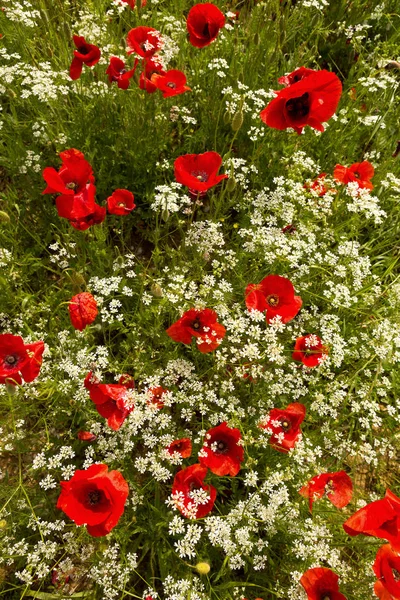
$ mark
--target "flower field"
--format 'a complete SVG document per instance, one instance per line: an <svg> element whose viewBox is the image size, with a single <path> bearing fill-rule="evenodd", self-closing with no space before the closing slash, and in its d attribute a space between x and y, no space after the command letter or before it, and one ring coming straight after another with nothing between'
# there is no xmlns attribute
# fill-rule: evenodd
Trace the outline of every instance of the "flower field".
<svg viewBox="0 0 400 600"><path fill-rule="evenodd" d="M400 600L400 118L400 13L397 0L91 0L1 0L0 25L0 598L131 600Z"/></svg>

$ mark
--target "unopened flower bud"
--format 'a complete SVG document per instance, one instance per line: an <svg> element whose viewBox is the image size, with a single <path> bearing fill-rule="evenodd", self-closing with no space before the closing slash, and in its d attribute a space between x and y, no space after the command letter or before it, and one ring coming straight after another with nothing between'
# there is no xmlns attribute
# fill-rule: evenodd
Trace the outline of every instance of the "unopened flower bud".
<svg viewBox="0 0 400 600"><path fill-rule="evenodd" d="M233 131L237 131L242 127L244 118L243 112L240 108L235 114L233 118L231 126Z"/></svg>
<svg viewBox="0 0 400 600"><path fill-rule="evenodd" d="M0 221L3 222L10 222L10 216L4 211L0 210Z"/></svg>
<svg viewBox="0 0 400 600"><path fill-rule="evenodd" d="M232 192L235 190L236 186L236 180L231 175L228 180L226 186L226 188L228 192Z"/></svg>
<svg viewBox="0 0 400 600"><path fill-rule="evenodd" d="M210 571L210 564L206 562L201 562L197 563L195 568L200 575L207 575Z"/></svg>
<svg viewBox="0 0 400 600"><path fill-rule="evenodd" d="M164 209L161 214L161 217L164 222L166 222L168 219L170 215L168 209Z"/></svg>
<svg viewBox="0 0 400 600"><path fill-rule="evenodd" d="M163 296L163 291L160 285L156 283L151 286L151 292L155 298L156 297L159 298Z"/></svg>
<svg viewBox="0 0 400 600"><path fill-rule="evenodd" d="M231 116L229 111L226 111L223 117L223 120L224 124L229 124L231 120Z"/></svg>

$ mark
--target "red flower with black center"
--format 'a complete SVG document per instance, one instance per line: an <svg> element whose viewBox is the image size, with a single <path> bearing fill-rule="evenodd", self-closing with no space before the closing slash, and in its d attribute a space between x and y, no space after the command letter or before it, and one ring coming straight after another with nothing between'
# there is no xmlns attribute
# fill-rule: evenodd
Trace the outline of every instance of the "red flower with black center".
<svg viewBox="0 0 400 600"><path fill-rule="evenodd" d="M192 444L190 438L182 438L174 441L166 448L170 455L176 452L180 454L182 458L187 458L191 456L192 450Z"/></svg>
<svg viewBox="0 0 400 600"><path fill-rule="evenodd" d="M130 54L135 53L143 58L151 58L162 46L162 41L159 32L153 28L144 26L140 26L129 30L127 37L127 44L128 48L127 53Z"/></svg>
<svg viewBox="0 0 400 600"><path fill-rule="evenodd" d="M318 131L325 131L322 123L330 119L335 112L341 95L342 87L340 80L335 74L322 69L311 74L277 92L277 97L270 102L260 114L261 119L270 127L282 130L292 127L299 135L307 124Z"/></svg>
<svg viewBox="0 0 400 600"><path fill-rule="evenodd" d="M119 430L125 420L129 414L135 408L129 400L126 386L119 384L104 384L93 380L91 371L86 377L84 383L85 387L89 390L90 397L96 406L97 412L103 417L107 419L108 426L115 431Z"/></svg>
<svg viewBox="0 0 400 600"><path fill-rule="evenodd" d="M193 337L195 337L199 351L203 353L207 353L216 349L220 344L226 333L226 328L217 322L218 317L216 312L211 309L197 309L193 308L185 312L182 317L166 330L167 335L176 342L180 342L186 344L190 344Z"/></svg>
<svg viewBox="0 0 400 600"><path fill-rule="evenodd" d="M124 61L117 57L111 57L109 66L106 71L110 82L117 82L118 88L126 90L129 86L130 80L133 76L135 72L137 64L137 61L136 61L133 69L128 70Z"/></svg>
<svg viewBox="0 0 400 600"><path fill-rule="evenodd" d="M111 196L107 198L107 209L110 214L119 215L126 215L136 208L134 201L134 196L129 190L123 189L118 189L113 192Z"/></svg>
<svg viewBox="0 0 400 600"><path fill-rule="evenodd" d="M257 310L261 312L266 312L266 319L269 324L274 317L281 317L283 323L287 323L293 319L299 311L302 305L302 300L300 296L295 296L295 291L292 283L287 278L277 275L269 275L262 280L259 284L249 284L246 288L245 292L246 296L245 300L248 310Z"/></svg>
<svg viewBox="0 0 400 600"><path fill-rule="evenodd" d="M181 94L187 91L191 91L190 87L186 86L187 79L183 72L173 69L161 74L154 73L151 77L151 81L163 94L164 98L170 97Z"/></svg>
<svg viewBox="0 0 400 600"><path fill-rule="evenodd" d="M344 530L351 536L356 536L361 534L385 539L390 543L394 551L400 552L400 499L387 488L384 498L368 504L352 515L343 525Z"/></svg>
<svg viewBox="0 0 400 600"><path fill-rule="evenodd" d="M243 439L239 429L228 427L225 421L218 426L209 430L206 434L204 445L199 454L199 461L201 465L207 467L215 474L221 476L227 475L236 476L240 470L244 457L244 448L238 443Z"/></svg>
<svg viewBox="0 0 400 600"><path fill-rule="evenodd" d="M304 497L309 498L309 507L311 512L313 503L317 499L321 498L325 495L336 508L343 508L348 505L351 500L353 491L352 481L345 471L330 473L324 473L314 477L304 486L298 492Z"/></svg>
<svg viewBox="0 0 400 600"><path fill-rule="evenodd" d="M96 45L87 43L83 36L74 35L73 38L74 45L78 48L74 52L74 56L70 68L70 76L72 80L77 80L81 75L84 63L87 67L91 67L98 63L101 55L101 51Z"/></svg>
<svg viewBox="0 0 400 600"><path fill-rule="evenodd" d="M338 575L329 569L320 567L316 567L308 570L301 577L300 582L307 594L308 600L346 600L346 598L343 594L339 592Z"/></svg>
<svg viewBox="0 0 400 600"><path fill-rule="evenodd" d="M155 74L165 75L165 72L162 67L161 63L157 62L157 60L149 59L145 60L144 69L140 76L139 81L139 85L140 89L145 89L149 93L154 93L157 89L156 85L152 82L151 77Z"/></svg>
<svg viewBox="0 0 400 600"><path fill-rule="evenodd" d="M94 298L89 292L84 292L74 296L69 303L69 311L71 322L74 328L82 331L96 319L98 313L96 300Z"/></svg>
<svg viewBox="0 0 400 600"><path fill-rule="evenodd" d="M292 356L293 359L297 361L301 361L304 365L310 368L316 367L324 361L327 357L329 350L322 342L322 341L316 334L308 334L308 335L297 338Z"/></svg>
<svg viewBox="0 0 400 600"><path fill-rule="evenodd" d="M71 225L78 230L85 230L94 224L98 224L104 221L106 214L106 208L98 205L95 201L95 197L96 189L94 185L88 184L83 191L72 196L68 195L61 195L56 198L56 208L60 217L68 219Z"/></svg>
<svg viewBox="0 0 400 600"><path fill-rule="evenodd" d="M178 472L175 476L172 488L172 498L175 505L182 515L191 519L196 519L204 517L212 510L215 502L217 491L212 485L205 484L204 480L209 469L198 464L194 464Z"/></svg>
<svg viewBox="0 0 400 600"><path fill-rule="evenodd" d="M28 344L25 344L22 337L16 335L5 333L7 334L0 334L0 383L17 384L21 384L23 380L28 383L33 381L38 376L42 362L42 356L44 349L44 342L40 341Z"/></svg>
<svg viewBox="0 0 400 600"><path fill-rule="evenodd" d="M303 67L301 67L296 69L288 75L283 76L278 79L278 83L287 87L300 81L312 74L319 71Z"/></svg>
<svg viewBox="0 0 400 600"><path fill-rule="evenodd" d="M164 406L163 396L170 390L165 389L160 386L156 387L153 387L148 390L148 404L153 406L157 408L158 409L162 409Z"/></svg>
<svg viewBox="0 0 400 600"><path fill-rule="evenodd" d="M395 552L388 543L379 548L373 567L372 567L375 574L379 581L380 585L374 588L376 595L382 600L386 597L391 599L392 597L397 600L400 600L400 556Z"/></svg>
<svg viewBox="0 0 400 600"><path fill-rule="evenodd" d="M371 180L374 175L374 168L372 164L366 160L360 163L354 163L349 167L345 167L341 165L336 165L333 174L334 178L339 182L345 184L352 182L357 182L360 188L372 190L374 187Z"/></svg>
<svg viewBox="0 0 400 600"><path fill-rule="evenodd" d="M213 42L218 35L219 31L225 24L225 16L213 3L205 3L203 4L197 4L190 9L187 18L187 29L189 33L189 42L194 46L200 48L207 46Z"/></svg>
<svg viewBox="0 0 400 600"><path fill-rule="evenodd" d="M62 490L57 502L57 507L61 510L78 525L86 525L88 533L95 538L107 535L117 524L124 511L125 503L129 493L128 484L120 472L116 471L108 471L108 466L104 464L95 464L84 470L77 470L69 481L60 482Z"/></svg>
<svg viewBox="0 0 400 600"><path fill-rule="evenodd" d="M306 409L304 405L300 403L291 403L284 409L272 409L269 414L268 418L264 423L260 423L260 427L269 431L272 433L269 443L275 449L281 452L286 453L295 446L301 434L300 426L305 417Z"/></svg>
<svg viewBox="0 0 400 600"><path fill-rule="evenodd" d="M46 167L43 171L43 177L48 185L42 194L60 194L73 196L84 191L88 183L94 183L93 171L91 165L84 159L84 155L79 151L75 149L70 149L59 154L62 160L62 167L57 171L52 167Z"/></svg>
<svg viewBox="0 0 400 600"><path fill-rule="evenodd" d="M209 151L202 154L189 154L178 157L174 163L174 173L176 181L186 186L195 192L204 192L216 185L222 180L229 177L226 175L216 175L222 163L222 158L217 152Z"/></svg>

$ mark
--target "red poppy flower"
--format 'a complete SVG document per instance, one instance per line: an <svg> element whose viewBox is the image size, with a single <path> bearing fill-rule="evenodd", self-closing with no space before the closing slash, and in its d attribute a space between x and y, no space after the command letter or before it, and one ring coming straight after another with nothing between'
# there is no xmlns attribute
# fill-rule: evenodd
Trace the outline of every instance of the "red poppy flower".
<svg viewBox="0 0 400 600"><path fill-rule="evenodd" d="M158 89L163 92L163 97L165 98L170 97L181 94L187 91L191 91L191 88L185 85L187 80L183 72L173 69L168 71L161 75L156 73L151 76L151 81L156 87Z"/></svg>
<svg viewBox="0 0 400 600"><path fill-rule="evenodd" d="M122 385L128 389L134 389L135 387L135 382L133 376L129 374L125 373L126 374L121 375L118 382L121 386Z"/></svg>
<svg viewBox="0 0 400 600"><path fill-rule="evenodd" d="M174 163L174 173L176 181L197 192L204 192L216 185L222 180L228 177L228 175L216 175L222 163L222 158L217 152L209 151L202 154L189 154L178 157Z"/></svg>
<svg viewBox="0 0 400 600"><path fill-rule="evenodd" d="M203 353L207 353L216 349L220 344L226 333L226 328L217 322L217 313L211 309L195 309L194 308L185 312L181 318L165 331L174 341L186 344L190 344L194 336L196 338L199 351Z"/></svg>
<svg viewBox="0 0 400 600"><path fill-rule="evenodd" d="M300 426L305 417L306 409L304 405L300 403L290 403L285 410L273 408L269 414L267 421L259 425L260 427L271 431L272 433L269 443L275 449L281 452L286 453L295 446L301 434Z"/></svg>
<svg viewBox="0 0 400 600"><path fill-rule="evenodd" d="M79 151L75 149L70 149L59 154L63 163L59 171L51 167L46 167L43 171L43 177L48 185L42 194L54 194L58 193L72 196L83 191L88 183L93 183L94 179L91 165L84 159L84 155Z"/></svg>
<svg viewBox="0 0 400 600"><path fill-rule="evenodd" d="M221 476L227 475L236 476L241 468L241 464L244 459L244 448L238 443L243 439L239 429L228 427L225 421L218 426L209 430L206 435L204 445L199 454L199 461L201 465L207 467L215 474Z"/></svg>
<svg viewBox="0 0 400 600"><path fill-rule="evenodd" d="M372 164L366 160L360 163L354 163L348 168L341 165L336 165L333 174L334 178L339 182L345 184L352 182L357 182L360 188L372 190L374 186L370 180L374 175L374 168Z"/></svg>
<svg viewBox="0 0 400 600"><path fill-rule="evenodd" d="M150 58L162 47L162 43L159 32L154 28L143 26L139 26L129 31L127 37L127 44L128 48L127 53L130 54L135 53L143 58Z"/></svg>
<svg viewBox="0 0 400 600"><path fill-rule="evenodd" d="M218 35L219 31L225 24L225 16L214 4L208 3L197 4L190 9L187 18L187 29L189 33L189 42L194 46L200 48L205 47L215 40Z"/></svg>
<svg viewBox="0 0 400 600"><path fill-rule="evenodd" d="M380 599L378 600L399 600L400 596L396 597L393 597L384 586L384 584L380 581L376 581L374 585L374 591L375 595Z"/></svg>
<svg viewBox="0 0 400 600"><path fill-rule="evenodd" d="M319 71L303 67L301 67L296 69L288 75L283 76L278 79L278 83L286 87L298 82L304 79L310 75Z"/></svg>
<svg viewBox="0 0 400 600"><path fill-rule="evenodd" d="M129 190L123 189L118 189L113 192L111 196L107 198L107 209L110 214L119 215L126 215L130 213L136 206L134 202L134 196Z"/></svg>
<svg viewBox="0 0 400 600"><path fill-rule="evenodd" d="M98 63L101 55L101 51L96 45L87 43L83 36L73 35L73 41L77 49L78 50L74 50L74 56L70 68L70 76L72 80L77 80L81 75L84 63L87 67L91 67Z"/></svg>
<svg viewBox="0 0 400 600"><path fill-rule="evenodd" d="M95 403L97 412L103 417L107 419L108 426L114 430L119 430L125 420L129 414L134 409L133 405L129 404L129 399L127 393L127 387L120 384L104 384L93 380L91 371L86 377L84 383L85 387L89 390L91 400Z"/></svg>
<svg viewBox="0 0 400 600"><path fill-rule="evenodd" d="M320 131L324 131L323 123L332 117L336 110L341 95L342 87L340 80L334 73L324 70L317 71L279 91L276 98L272 100L260 114L261 119L270 127L283 130L291 126L299 135L306 125Z"/></svg>
<svg viewBox="0 0 400 600"><path fill-rule="evenodd" d="M266 319L268 323L277 316L281 317L283 323L287 323L293 319L299 311L302 305L302 300L300 296L295 296L295 291L292 283L287 278L277 275L269 275L262 280L259 284L249 284L246 288L245 294L246 294L245 302L249 311L253 309L262 312L266 311Z"/></svg>
<svg viewBox="0 0 400 600"><path fill-rule="evenodd" d="M293 359L297 361L301 361L304 365L310 368L315 367L322 363L327 357L329 351L327 347L323 345L322 340L314 334L308 334L308 335L297 338L292 356Z"/></svg>
<svg viewBox="0 0 400 600"><path fill-rule="evenodd" d="M88 183L83 191L72 196L68 195L61 195L56 198L56 208L60 217L68 219L73 227L79 230L86 230L92 225L101 223L105 219L106 213L106 208L98 205L95 201L95 195L96 189L94 185Z"/></svg>
<svg viewBox="0 0 400 600"><path fill-rule="evenodd" d="M213 486L205 484L204 480L209 469L198 464L194 464L178 472L175 476L172 488L172 497L175 505L182 515L188 518L195 519L201 518L207 515L212 509L215 502L217 491Z"/></svg>
<svg viewBox="0 0 400 600"><path fill-rule="evenodd" d="M382 587L388 598L400 599L400 556L395 552L388 543L380 548L379 547L373 567L372 568L381 585L377 588ZM385 598L381 591L381 595L377 594L379 598Z"/></svg>
<svg viewBox="0 0 400 600"><path fill-rule="evenodd" d="M309 504L311 512L314 500L321 498L325 495L335 507L342 508L348 505L351 500L353 488L351 479L345 471L330 473L324 473L314 477L304 486L298 492L304 497L309 498Z"/></svg>
<svg viewBox="0 0 400 600"><path fill-rule="evenodd" d="M329 569L320 567L316 567L308 570L302 575L300 582L307 594L308 600L346 600L346 598L343 594L339 592L338 575Z"/></svg>
<svg viewBox="0 0 400 600"><path fill-rule="evenodd" d="M176 452L180 454L182 458L187 458L191 456L192 450L192 444L190 438L183 438L173 441L167 449L170 455Z"/></svg>
<svg viewBox="0 0 400 600"><path fill-rule="evenodd" d="M152 59L147 59L149 60L145 60L144 69L140 76L139 81L139 85L140 89L145 89L149 93L154 93L157 89L156 85L151 81L152 75L157 74L164 75L165 73L160 63Z"/></svg>
<svg viewBox="0 0 400 600"><path fill-rule="evenodd" d="M77 435L78 439L82 441L84 441L91 442L96 440L97 438L98 437L94 434L90 432L86 431L79 431Z"/></svg>
<svg viewBox="0 0 400 600"><path fill-rule="evenodd" d="M126 90L129 86L130 80L133 76L135 72L137 64L137 61L136 61L133 69L129 70L126 69L126 65L124 61L117 57L111 57L109 66L106 71L110 82L117 82L118 88Z"/></svg>
<svg viewBox="0 0 400 600"><path fill-rule="evenodd" d="M42 356L44 349L44 341L25 344L21 336L5 333L7 334L0 334L0 383L21 384L23 380L28 383L33 381L38 376L42 362Z"/></svg>
<svg viewBox="0 0 400 600"><path fill-rule="evenodd" d="M124 506L129 493L128 484L120 472L116 471L108 471L108 466L104 464L95 464L84 470L77 470L70 480L60 482L62 490L57 502L57 507L61 510L78 525L86 525L88 533L95 538L106 535L115 527L124 511Z"/></svg>
<svg viewBox="0 0 400 600"><path fill-rule="evenodd" d="M69 303L69 311L71 322L74 328L83 331L87 325L93 323L96 318L98 313L96 300L94 298L89 292L84 292L74 296Z"/></svg>
<svg viewBox="0 0 400 600"><path fill-rule="evenodd" d="M322 173L316 177L316 178L311 184L307 183L302 186L307 190L311 190L315 192L319 197L323 197L328 191L332 193L336 193L336 190L328 185L325 181L326 173Z"/></svg>
<svg viewBox="0 0 400 600"><path fill-rule="evenodd" d="M359 510L348 519L343 525L344 530L351 536L356 536L361 534L386 539L391 545L396 552L400 552L400 499L387 488L384 498L368 504Z"/></svg>
<svg viewBox="0 0 400 600"><path fill-rule="evenodd" d="M155 406L156 408L161 409L164 407L164 403L162 399L165 393L166 393L170 390L165 389L160 386L156 387L153 387L148 390L149 395L148 404L151 405Z"/></svg>

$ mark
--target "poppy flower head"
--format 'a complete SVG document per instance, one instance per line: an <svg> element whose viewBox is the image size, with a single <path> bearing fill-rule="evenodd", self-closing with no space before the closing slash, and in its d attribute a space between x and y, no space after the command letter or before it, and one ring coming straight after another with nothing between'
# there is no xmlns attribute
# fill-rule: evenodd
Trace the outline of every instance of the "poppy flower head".
<svg viewBox="0 0 400 600"><path fill-rule="evenodd" d="M107 419L108 426L115 431L119 430L127 417L134 408L128 393L128 387L120 384L104 384L94 380L91 371L86 377L84 383L85 387L89 390L90 399L95 403L97 412L103 417Z"/></svg>
<svg viewBox="0 0 400 600"><path fill-rule="evenodd" d="M127 44L128 48L127 53L130 54L135 53L143 58L150 58L163 46L160 33L156 29L145 26L140 26L129 30L127 37Z"/></svg>
<svg viewBox="0 0 400 600"><path fill-rule="evenodd" d="M44 343L41 341L28 344L25 344L22 337L7 333L5 334L0 334L0 383L21 384L23 380L28 383L34 380L38 376L42 362L42 355L44 351Z"/></svg>
<svg viewBox="0 0 400 600"><path fill-rule="evenodd" d="M385 599L384 593L393 598L400 598L400 556L391 548L390 544L385 544L379 548L372 568L382 587L381 595L377 594L379 598Z"/></svg>
<svg viewBox="0 0 400 600"><path fill-rule="evenodd" d="M326 193L330 192L332 193L336 193L335 189L329 186L329 184L325 181L327 173L322 173L317 176L315 180L311 184L307 183L303 185L304 189L311 191L319 197L323 197Z"/></svg>
<svg viewBox="0 0 400 600"><path fill-rule="evenodd" d="M196 338L198 348L200 352L207 353L216 349L220 344L225 335L226 331L225 327L217 322L218 317L215 311L207 308L205 309L191 309L185 312L180 319L171 325L166 332L168 336L175 341L190 345L193 337Z"/></svg>
<svg viewBox="0 0 400 600"><path fill-rule="evenodd" d="M61 510L78 525L86 524L88 533L94 537L98 537L106 535L115 527L124 511L124 507L129 491L128 484L120 472L116 471L108 471L108 466L101 464L95 464L84 470L77 470L70 480L61 482L62 491L58 499L57 506Z"/></svg>
<svg viewBox="0 0 400 600"><path fill-rule="evenodd" d="M129 190L123 189L118 189L113 192L111 196L107 198L107 207L109 214L119 215L121 216L126 215L136 208L134 201L134 196Z"/></svg>
<svg viewBox="0 0 400 600"><path fill-rule="evenodd" d="M325 494L332 504L338 508L343 508L348 505L351 500L353 487L352 482L350 478L345 471L331 473L324 473L313 478L304 486L298 492L304 497L309 498L309 505L311 511L314 500L322 498Z"/></svg>
<svg viewBox="0 0 400 600"><path fill-rule="evenodd" d="M306 366L310 368L316 367L326 359L329 351L327 347L323 344L321 339L316 334L308 334L308 335L297 338L292 356L293 360L300 361Z"/></svg>
<svg viewBox="0 0 400 600"><path fill-rule="evenodd" d="M135 72L138 61L135 61L134 69L128 70L124 61L117 57L111 57L109 65L107 68L106 73L108 76L110 83L116 82L120 89L127 89L129 86L130 80L133 76Z"/></svg>
<svg viewBox="0 0 400 600"><path fill-rule="evenodd" d="M98 437L94 434L90 432L81 430L81 431L78 432L77 436L79 440L89 442L95 441L97 438Z"/></svg>
<svg viewBox="0 0 400 600"><path fill-rule="evenodd" d="M96 45L87 43L83 36L74 35L73 40L76 50L74 50L74 56L70 68L70 76L72 80L78 80L81 74L84 64L90 68L99 62L101 55L101 51Z"/></svg>
<svg viewBox="0 0 400 600"><path fill-rule="evenodd" d="M178 472L175 476L172 488L172 499L176 508L180 511L182 515L188 518L193 519L201 518L207 515L212 509L215 502L217 491L213 486L203 483L209 469L198 464L194 464Z"/></svg>
<svg viewBox="0 0 400 600"><path fill-rule="evenodd" d="M215 474L221 476L227 475L236 476L240 470L244 457L244 449L240 444L242 437L239 429L228 427L225 421L223 423L207 432L205 442L199 454L199 461L201 465L207 467Z"/></svg>
<svg viewBox="0 0 400 600"><path fill-rule="evenodd" d="M304 79L310 75L317 72L315 70L303 67L301 67L296 69L291 73L281 77L278 79L278 83L287 87Z"/></svg>
<svg viewBox="0 0 400 600"><path fill-rule="evenodd" d="M165 389L160 386L156 387L153 387L148 390L148 404L158 409L162 409L164 406L163 396L170 390Z"/></svg>
<svg viewBox="0 0 400 600"><path fill-rule="evenodd" d="M151 77L151 81L155 86L158 89L162 92L164 98L170 97L181 94L187 91L191 91L190 87L186 86L186 77L182 71L172 69L162 74L154 73Z"/></svg>
<svg viewBox="0 0 400 600"><path fill-rule="evenodd" d="M292 127L299 135L307 124L318 131L325 131L322 123L330 119L335 112L341 95L342 87L340 80L335 74L322 69L311 74L279 91L276 98L272 100L260 114L261 119L270 127L282 130Z"/></svg>
<svg viewBox="0 0 400 600"><path fill-rule="evenodd" d="M194 46L200 48L207 46L213 42L218 35L219 31L225 24L225 15L213 4L211 3L195 4L190 10L187 17L187 29L189 33L189 42Z"/></svg>
<svg viewBox="0 0 400 600"><path fill-rule="evenodd" d="M341 165L336 165L333 174L334 178L339 182L345 184L352 182L357 182L359 187L362 189L367 189L372 190L374 187L371 180L374 175L374 168L372 164L366 160L360 163L354 163L348 168Z"/></svg>
<svg viewBox="0 0 400 600"><path fill-rule="evenodd" d="M346 598L343 594L339 592L338 575L329 569L320 567L316 567L308 570L301 576L300 583L306 592L308 600L346 600Z"/></svg>
<svg viewBox="0 0 400 600"><path fill-rule="evenodd" d="M295 446L301 434L300 426L304 419L306 411L305 405L299 403L290 403L285 410L273 408L269 414L267 420L258 426L272 433L269 443L275 449L281 452L286 453Z"/></svg>
<svg viewBox="0 0 400 600"><path fill-rule="evenodd" d="M94 298L89 292L84 292L74 296L69 303L69 311L71 322L74 328L82 331L96 319L98 313L96 300Z"/></svg>
<svg viewBox="0 0 400 600"><path fill-rule="evenodd" d="M190 438L180 438L182 439L175 440L168 446L167 450L171 455L176 452L181 455L182 458L187 458L191 456L192 450L192 444Z"/></svg>
<svg viewBox="0 0 400 600"><path fill-rule="evenodd" d="M176 181L186 186L191 190L198 192L203 192L218 184L222 180L228 177L228 175L216 175L222 163L222 158L217 152L209 151L202 154L189 154L178 157L174 163L174 173Z"/></svg>
<svg viewBox="0 0 400 600"><path fill-rule="evenodd" d="M62 166L58 171L51 167L46 167L43 171L43 177L48 185L42 194L54 194L58 193L72 196L83 191L88 183L94 183L93 171L91 166L82 153L74 149L59 153L62 160Z"/></svg>
<svg viewBox="0 0 400 600"><path fill-rule="evenodd" d="M258 284L249 284L246 288L245 292L246 296L245 302L249 311L256 310L266 313L266 319L269 324L273 318L279 316L283 323L287 323L295 317L299 311L302 305L302 301L301 297L295 295L295 291L292 283L288 279L278 275L269 275Z"/></svg>

